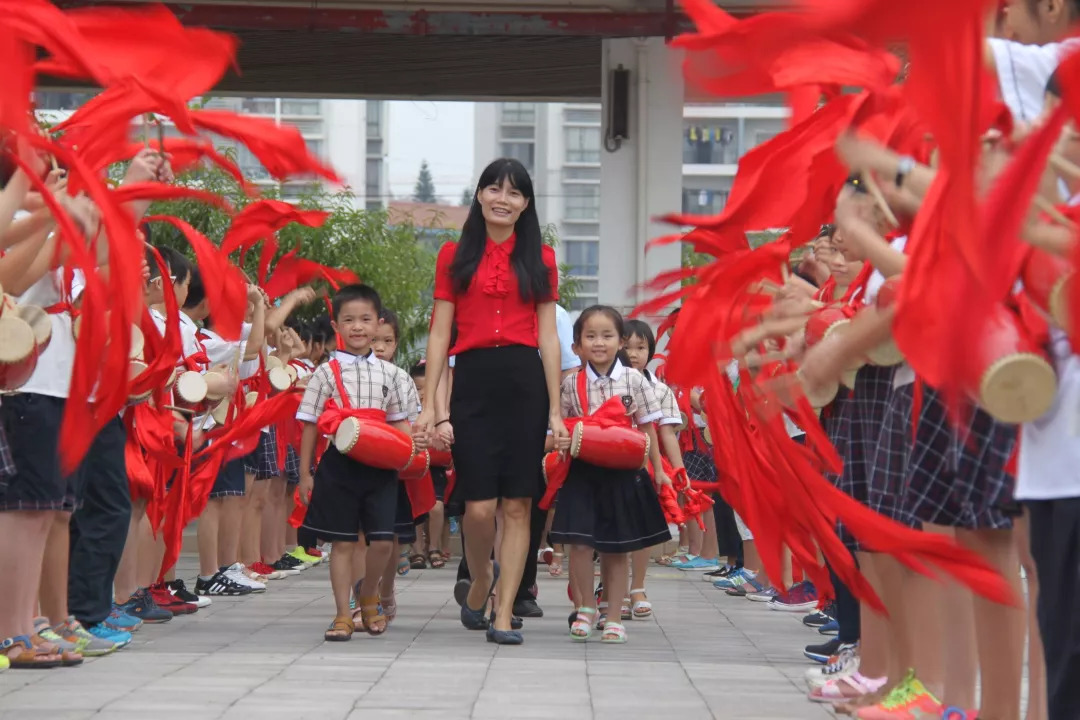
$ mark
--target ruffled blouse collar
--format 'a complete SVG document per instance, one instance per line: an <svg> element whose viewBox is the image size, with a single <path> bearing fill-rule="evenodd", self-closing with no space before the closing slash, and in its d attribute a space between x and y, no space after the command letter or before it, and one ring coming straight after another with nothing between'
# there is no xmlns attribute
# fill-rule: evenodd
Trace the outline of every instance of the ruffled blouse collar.
<svg viewBox="0 0 1080 720"><path fill-rule="evenodd" d="M516 237L512 235L501 243L497 243L487 237L484 254L488 264L488 275L482 291L489 296L503 298L509 293L510 256L514 248Z"/></svg>

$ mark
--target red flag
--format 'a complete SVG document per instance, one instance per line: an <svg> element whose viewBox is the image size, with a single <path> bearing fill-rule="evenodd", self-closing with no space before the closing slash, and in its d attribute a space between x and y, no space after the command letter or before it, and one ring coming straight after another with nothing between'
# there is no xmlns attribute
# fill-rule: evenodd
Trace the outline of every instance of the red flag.
<svg viewBox="0 0 1080 720"><path fill-rule="evenodd" d="M215 322L215 330L223 339L234 340L240 338L241 328L247 308L247 288L242 274L212 242L185 221L171 216L149 216L144 222L164 222L173 225L185 236L193 248L201 274L205 279L208 305Z"/></svg>
<svg viewBox="0 0 1080 720"><path fill-rule="evenodd" d="M269 119L242 115L226 111L202 110L190 113L192 121L197 128L242 142L255 155L270 174L277 179L284 180L293 176L313 174L335 182L341 182L335 171L313 156L299 131L295 127L279 125Z"/></svg>
<svg viewBox="0 0 1080 720"><path fill-rule="evenodd" d="M273 301L294 289L318 279L323 279L336 289L341 285L359 282L357 275L352 271L345 268L337 269L330 268L310 260L297 257L295 248L282 257L278 262L272 274L262 287Z"/></svg>

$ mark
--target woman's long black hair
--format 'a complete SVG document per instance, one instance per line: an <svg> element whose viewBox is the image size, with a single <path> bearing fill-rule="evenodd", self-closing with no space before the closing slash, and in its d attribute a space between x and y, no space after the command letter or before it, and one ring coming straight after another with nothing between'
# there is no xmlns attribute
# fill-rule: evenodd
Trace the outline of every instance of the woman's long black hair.
<svg viewBox="0 0 1080 720"><path fill-rule="evenodd" d="M517 160L510 158L500 158L489 164L481 174L450 270L454 290L460 294L468 290L484 252L487 238L486 225L478 195L481 190L492 185L502 185L505 179L529 201L515 224L515 245L511 255L511 263L515 271L522 300L528 302L548 296L551 290L548 270L543 261L541 251L543 242L538 218L532 181L525 167Z"/></svg>

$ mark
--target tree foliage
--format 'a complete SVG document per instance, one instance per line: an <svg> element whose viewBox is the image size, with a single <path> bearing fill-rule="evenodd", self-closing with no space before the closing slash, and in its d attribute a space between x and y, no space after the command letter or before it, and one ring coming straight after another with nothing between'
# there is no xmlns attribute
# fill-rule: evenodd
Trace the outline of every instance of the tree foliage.
<svg viewBox="0 0 1080 720"><path fill-rule="evenodd" d="M305 187L298 198L285 197L303 209L321 209L332 213L321 228L313 228L292 224L277 233L279 248L274 259L295 248L299 248L299 255L328 266L349 268L380 292L384 305L398 314L401 332L397 361L407 368L422 358L430 318L436 252L443 242L457 240L458 230L441 229L438 217L434 216L427 227L418 225L410 218L399 218L391 225L386 211L358 209L353 205L354 197L348 188L333 193L316 183ZM216 243L220 243L232 221L226 212L194 200L153 203L148 214L169 214L183 219ZM233 178L215 167L197 167L178 178L178 182L207 190L227 199L237 211L254 201ZM188 242L172 226L156 223L148 227L150 243L174 248L193 258ZM568 309L578 290L578 281L569 275L569 265L560 265L560 303ZM244 257L243 268L253 279L257 275L259 246ZM324 302L320 301L297 312L298 317L310 319L326 312ZM544 243L556 247L559 241L554 225L543 228ZM281 199L280 189L275 185L263 189L263 197Z"/></svg>
<svg viewBox="0 0 1080 720"><path fill-rule="evenodd" d="M460 203L461 206L466 207L471 205L474 196L474 192L472 188L466 187L463 191Z"/></svg>
<svg viewBox="0 0 1080 720"><path fill-rule="evenodd" d="M422 231L407 219L390 226L386 211L357 209L350 189L331 192L319 185L309 185L293 203L305 209L322 209L331 213L323 227L315 228L292 224L279 231L277 239L280 246L274 260L292 249L299 248L299 255L328 266L349 268L379 291L385 305L399 315L401 334L398 361L404 365L416 360L427 331L434 275L434 254L429 245L420 241ZM150 210L150 214L169 214L184 219L216 243L220 243L231 222L228 213L194 200L155 203ZM224 197L239 211L253 200L230 176L215 168L199 167L178 178L178 182L203 188ZM172 247L192 257L187 241L170 226L156 223L150 227L150 242ZM258 246L244 258L243 267L250 277L256 278L259 252ZM308 319L327 312L322 301L298 310L297 316ZM263 193L263 197L280 198L279 188L269 186Z"/></svg>
<svg viewBox="0 0 1080 720"><path fill-rule="evenodd" d="M430 170L427 161L423 160L421 164L413 195L413 200L417 202L428 203L437 203L436 190Z"/></svg>

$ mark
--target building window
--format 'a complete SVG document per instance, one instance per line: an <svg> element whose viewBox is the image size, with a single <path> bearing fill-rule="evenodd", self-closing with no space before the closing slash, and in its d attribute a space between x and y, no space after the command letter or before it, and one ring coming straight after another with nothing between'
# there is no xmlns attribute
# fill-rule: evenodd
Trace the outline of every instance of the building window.
<svg viewBox="0 0 1080 720"><path fill-rule="evenodd" d="M270 173L265 169L257 158L248 150L246 146L240 145L237 149L237 164L245 176L252 180L267 180L271 178Z"/></svg>
<svg viewBox="0 0 1080 720"><path fill-rule="evenodd" d="M577 283L578 295L571 300L571 311L580 311L598 303L598 280L581 280Z"/></svg>
<svg viewBox="0 0 1080 720"><path fill-rule="evenodd" d="M594 277L598 276L599 250L599 241L563 241L566 257L566 262L570 267L570 274L576 276Z"/></svg>
<svg viewBox="0 0 1080 720"><path fill-rule="evenodd" d="M754 131L754 141L752 147L756 147L770 140L776 136L776 132L762 130Z"/></svg>
<svg viewBox="0 0 1080 720"><path fill-rule="evenodd" d="M379 210L383 209L383 205L381 200L370 200L370 199L365 202L365 209L371 211Z"/></svg>
<svg viewBox="0 0 1080 720"><path fill-rule="evenodd" d="M723 126L690 126L684 130L683 162L690 164L735 164L738 160L738 155L736 143L736 134L734 128Z"/></svg>
<svg viewBox="0 0 1080 720"><path fill-rule="evenodd" d="M321 139L312 139L306 138L305 142L312 155L321 159L325 159L324 150L324 141Z"/></svg>
<svg viewBox="0 0 1080 720"><path fill-rule="evenodd" d="M512 158L519 160L531 174L533 170L535 157L535 144L532 142L503 142L501 145L501 156Z"/></svg>
<svg viewBox="0 0 1080 720"><path fill-rule="evenodd" d="M601 122L601 116L600 109L591 109L569 108L565 112L565 121L568 123L594 124L599 125Z"/></svg>
<svg viewBox="0 0 1080 720"><path fill-rule="evenodd" d="M560 236L566 239L573 238L585 238L598 239L600 234L598 222L592 221L584 221L564 219L562 226L562 231Z"/></svg>
<svg viewBox="0 0 1080 720"><path fill-rule="evenodd" d="M34 97L35 105L38 110L73 110L78 108L94 96L90 93L75 93L52 91L45 91L43 92L35 92Z"/></svg>
<svg viewBox="0 0 1080 720"><path fill-rule="evenodd" d="M502 123L525 124L531 124L536 122L536 103L508 102L502 103L501 112Z"/></svg>
<svg viewBox="0 0 1080 720"><path fill-rule="evenodd" d="M382 159L367 159L365 169L365 193L370 201L373 196L380 199L381 193L381 183L382 163Z"/></svg>
<svg viewBox="0 0 1080 720"><path fill-rule="evenodd" d="M600 189L598 185L565 185L565 218L569 220L585 220L598 221L600 208Z"/></svg>
<svg viewBox="0 0 1080 720"><path fill-rule="evenodd" d="M241 102L241 108L243 112L254 114L267 115L275 115L277 111L277 100L274 98L244 98Z"/></svg>
<svg viewBox="0 0 1080 720"><path fill-rule="evenodd" d="M682 212L688 214L719 214L725 207L729 193L725 190L693 189L683 189Z"/></svg>
<svg viewBox="0 0 1080 720"><path fill-rule="evenodd" d="M566 149L566 162L571 163L600 163L600 127L566 127L565 131Z"/></svg>
<svg viewBox="0 0 1080 720"><path fill-rule="evenodd" d="M501 128L500 133L501 137L506 140L519 140L517 139L531 140L535 140L535 126L506 126Z"/></svg>
<svg viewBox="0 0 1080 720"><path fill-rule="evenodd" d="M601 177L601 171L600 167L581 167L565 166L562 172L564 181L572 181L576 180L585 181L600 181Z"/></svg>
<svg viewBox="0 0 1080 720"><path fill-rule="evenodd" d="M368 138L382 138L382 111L383 105L382 101L370 100L366 102L366 134Z"/></svg>
<svg viewBox="0 0 1080 720"><path fill-rule="evenodd" d="M291 115L312 116L320 114L320 101L316 99L303 99L289 98L287 99L282 99L282 106L281 113L284 115Z"/></svg>
<svg viewBox="0 0 1080 720"><path fill-rule="evenodd" d="M366 143L366 154L369 156L382 157L383 153L383 144L381 139L369 139Z"/></svg>

